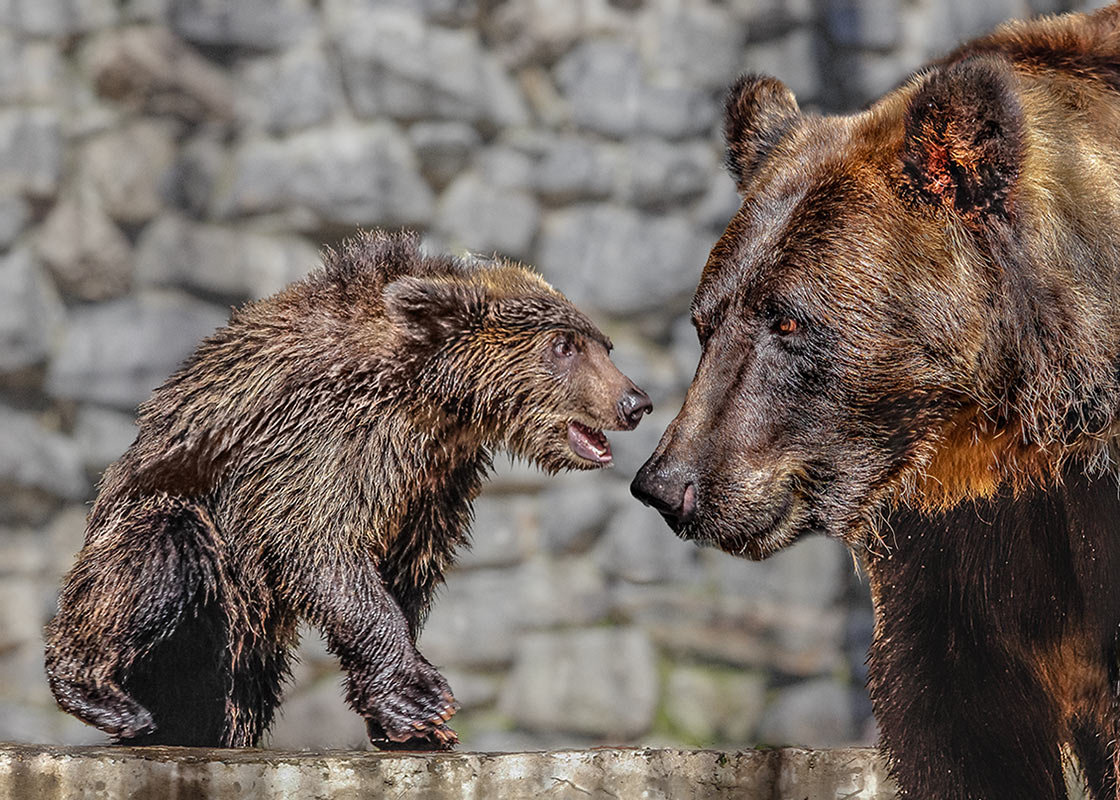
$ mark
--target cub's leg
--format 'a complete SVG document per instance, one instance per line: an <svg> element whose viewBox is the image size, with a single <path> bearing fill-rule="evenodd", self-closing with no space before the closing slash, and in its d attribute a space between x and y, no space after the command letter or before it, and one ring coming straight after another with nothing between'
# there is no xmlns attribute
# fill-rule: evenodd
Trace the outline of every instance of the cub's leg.
<svg viewBox="0 0 1120 800"><path fill-rule="evenodd" d="M230 654L232 658L225 708L225 727L221 744L230 747L256 747L274 719L275 712L281 701L284 681L289 677L290 651L297 641L295 616L274 614L271 618L261 621L255 628L247 624L254 616L249 611L240 622L232 623Z"/></svg>
<svg viewBox="0 0 1120 800"><path fill-rule="evenodd" d="M314 559L304 584L303 605L310 620L323 632L330 651L336 655L347 674L347 701L355 711L365 717L371 742L384 749L449 750L458 738L446 722L458 707L444 678L414 647L409 621L386 588L374 564L365 557L323 554L323 560Z"/></svg>
<svg viewBox="0 0 1120 800"><path fill-rule="evenodd" d="M224 650L223 625L215 609L218 602L218 568L213 529L205 510L185 500L159 497L98 509L92 515L86 543L63 585L57 614L47 628L46 669L51 689L63 709L106 732L117 741L137 743L217 744L221 704L215 698L220 679L215 654Z"/></svg>

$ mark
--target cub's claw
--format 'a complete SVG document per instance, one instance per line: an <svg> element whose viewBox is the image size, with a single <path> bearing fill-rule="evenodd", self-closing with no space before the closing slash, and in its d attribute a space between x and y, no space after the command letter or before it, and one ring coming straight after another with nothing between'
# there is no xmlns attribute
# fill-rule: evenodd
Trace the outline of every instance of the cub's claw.
<svg viewBox="0 0 1120 800"><path fill-rule="evenodd" d="M458 741L457 735L446 723L459 708L444 678L429 664L421 658L407 669L402 670L382 686L375 701L367 705L367 731L371 742L381 749L450 750Z"/></svg>

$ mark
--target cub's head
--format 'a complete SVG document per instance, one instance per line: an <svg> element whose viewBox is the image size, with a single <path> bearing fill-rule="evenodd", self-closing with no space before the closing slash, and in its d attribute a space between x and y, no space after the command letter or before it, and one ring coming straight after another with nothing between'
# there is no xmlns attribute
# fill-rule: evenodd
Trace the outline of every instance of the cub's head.
<svg viewBox="0 0 1120 800"><path fill-rule="evenodd" d="M1016 213L1016 194L1023 155L1022 114L1009 70L998 61L970 60L932 72L853 118L803 115L787 88L772 78L743 78L729 94L725 125L730 169L743 200L704 268L690 311L703 352L684 404L631 486L636 497L660 510L676 532L752 558L763 558L808 531L821 531L863 545L885 502L903 498L918 505L939 506L989 490L999 478L999 428L1012 424L997 399L1008 353L999 348L998 328L1013 312L995 274Z"/></svg>
<svg viewBox="0 0 1120 800"><path fill-rule="evenodd" d="M486 266L458 268L438 274L403 276L388 284L384 292L387 316L403 331L402 347L418 354L416 390L423 398L438 398L438 409L465 423L487 442L500 445L548 470L601 468L612 464L611 448L603 430L631 430L652 407L648 396L614 366L609 357L611 342L587 317L537 275L516 264L500 263Z"/></svg>

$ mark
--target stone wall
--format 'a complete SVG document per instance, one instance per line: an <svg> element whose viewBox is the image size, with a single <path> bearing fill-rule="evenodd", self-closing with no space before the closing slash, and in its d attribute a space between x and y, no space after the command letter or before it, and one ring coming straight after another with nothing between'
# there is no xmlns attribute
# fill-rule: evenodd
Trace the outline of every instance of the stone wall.
<svg viewBox="0 0 1120 800"><path fill-rule="evenodd" d="M761 565L680 543L656 516L628 498L627 483L679 406L699 352L684 312L707 251L737 206L732 184L720 169L719 106L724 87L742 71L766 71L784 78L808 109L858 108L931 56L1003 19L1079 6L1078 0L28 0L0 1L0 741L101 742L101 735L55 710L42 676L41 627L51 614L58 582L81 543L84 513L99 472L132 441L134 408L236 304L271 292L315 265L317 247L362 226L418 227L431 248L502 253L535 264L613 336L617 363L651 393L658 410L636 433L615 436L617 466L610 473L549 478L504 460L477 509L473 548L449 579L423 636L422 650L446 672L464 708L455 720L466 749L495 750L619 743L738 746L760 743L828 746L874 739L861 666L872 626L866 592L841 546L811 539ZM363 728L340 699L338 670L312 631L271 744L287 748L362 746Z"/></svg>

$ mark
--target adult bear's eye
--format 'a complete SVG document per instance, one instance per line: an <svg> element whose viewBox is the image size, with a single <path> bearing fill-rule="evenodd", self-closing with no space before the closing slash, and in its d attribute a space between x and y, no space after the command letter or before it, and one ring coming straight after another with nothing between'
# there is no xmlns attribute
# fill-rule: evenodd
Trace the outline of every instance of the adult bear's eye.
<svg viewBox="0 0 1120 800"><path fill-rule="evenodd" d="M800 323L794 318L787 316L781 316L775 323L773 329L775 333L782 335L791 335L798 332L801 327Z"/></svg>

